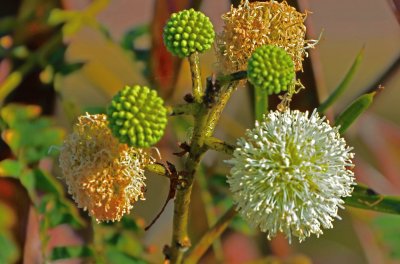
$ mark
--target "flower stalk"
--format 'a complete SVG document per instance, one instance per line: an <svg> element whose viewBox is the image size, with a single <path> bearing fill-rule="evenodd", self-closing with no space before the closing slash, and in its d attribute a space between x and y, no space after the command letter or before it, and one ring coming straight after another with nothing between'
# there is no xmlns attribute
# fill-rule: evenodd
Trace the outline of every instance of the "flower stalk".
<svg viewBox="0 0 400 264"><path fill-rule="evenodd" d="M201 73L200 69L199 56L198 52L194 52L188 57L189 61L192 80L192 89L194 98L196 103L202 103L203 91L201 79Z"/></svg>
<svg viewBox="0 0 400 264"><path fill-rule="evenodd" d="M211 137L218 122L220 116L233 91L236 86L236 82L227 87L219 98L218 102L210 108L203 103L199 104L199 110L195 117L195 121L193 135L191 139L190 150L185 162L184 170L185 178L185 186L178 188L175 203L173 226L173 232L170 252L169 256L171 263L182 263L184 254L189 248L191 243L187 232L189 207L190 203L190 198L195 174L202 157L207 150L205 142L207 138ZM194 94L200 95L199 83L200 85L202 80L198 79L196 80L192 80ZM191 64L192 78L200 78L200 74L196 73L198 70L198 64ZM203 102L201 98L199 102Z"/></svg>

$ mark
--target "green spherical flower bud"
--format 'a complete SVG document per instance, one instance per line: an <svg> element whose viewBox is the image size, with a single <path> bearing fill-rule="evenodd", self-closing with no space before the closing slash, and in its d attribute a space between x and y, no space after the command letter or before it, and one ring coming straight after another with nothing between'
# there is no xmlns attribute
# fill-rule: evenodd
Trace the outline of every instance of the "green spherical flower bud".
<svg viewBox="0 0 400 264"><path fill-rule="evenodd" d="M282 48L271 45L265 45L256 49L253 53L248 62L248 67L247 72L249 81L254 87L259 88L269 94L276 94L287 90L290 85L294 84L295 80L295 71L294 64L290 55Z"/></svg>
<svg viewBox="0 0 400 264"><path fill-rule="evenodd" d="M214 42L215 34L213 26L208 17L201 12L190 9L175 13L173 13L165 25L163 33L163 39L167 48L172 54L181 58L187 57L196 51L201 53L211 48L211 46Z"/></svg>
<svg viewBox="0 0 400 264"><path fill-rule="evenodd" d="M152 90L145 86L134 85L133 87L127 86L114 96L107 110L109 125L113 134L121 143L125 143L132 147L139 147L139 148L151 146L158 142L164 133L167 122L167 112L162 99L157 94L155 90Z"/></svg>

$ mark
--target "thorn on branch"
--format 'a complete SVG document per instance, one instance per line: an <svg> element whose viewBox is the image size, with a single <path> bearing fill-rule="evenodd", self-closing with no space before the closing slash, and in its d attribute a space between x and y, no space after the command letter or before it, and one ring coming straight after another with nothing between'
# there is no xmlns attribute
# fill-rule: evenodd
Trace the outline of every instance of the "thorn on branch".
<svg viewBox="0 0 400 264"><path fill-rule="evenodd" d="M185 154L190 152L190 145L189 145L185 142L182 143L181 144L180 142L179 147L183 150L179 152L174 152L173 155L175 155L179 157L181 157L185 155Z"/></svg>
<svg viewBox="0 0 400 264"><path fill-rule="evenodd" d="M183 99L188 103L192 103L194 102L194 98L192 94L190 93L189 93L185 95Z"/></svg>
<svg viewBox="0 0 400 264"><path fill-rule="evenodd" d="M169 263L170 258L171 254L171 249L169 245L164 245L163 250L164 251L162 251L165 257L165 261L167 261L164 263Z"/></svg>
<svg viewBox="0 0 400 264"><path fill-rule="evenodd" d="M221 89L221 87L220 83L217 79L215 74L211 75L213 76L207 78L206 83L206 89L205 94L203 98L203 100L205 104L208 108L210 108L218 101L219 93Z"/></svg>

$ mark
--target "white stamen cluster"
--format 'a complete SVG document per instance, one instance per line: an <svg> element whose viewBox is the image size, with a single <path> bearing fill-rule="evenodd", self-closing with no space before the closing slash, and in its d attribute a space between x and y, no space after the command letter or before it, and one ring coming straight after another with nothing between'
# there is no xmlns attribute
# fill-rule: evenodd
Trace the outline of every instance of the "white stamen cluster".
<svg viewBox="0 0 400 264"><path fill-rule="evenodd" d="M228 181L239 213L253 226L257 226L271 238L279 232L285 233L290 242L292 236L298 237L300 242L312 234L319 235L323 233L321 228L333 228L332 221L336 218L341 219L337 214L338 208L343 208L344 202L341 197L351 196L355 179L353 173L350 169L353 165L351 160L354 156L344 139L339 135L337 127L331 127L325 117L321 118L315 110L310 117L308 112L288 110L284 112L275 111L266 115L261 123L256 122L255 128L246 132L246 137L239 139L232 159L226 162L233 165Z"/></svg>

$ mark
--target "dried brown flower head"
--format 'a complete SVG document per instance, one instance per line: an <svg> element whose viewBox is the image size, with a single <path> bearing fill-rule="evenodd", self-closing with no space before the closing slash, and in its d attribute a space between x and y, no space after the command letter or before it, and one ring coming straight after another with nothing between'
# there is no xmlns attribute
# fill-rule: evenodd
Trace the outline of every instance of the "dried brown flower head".
<svg viewBox="0 0 400 264"><path fill-rule="evenodd" d="M152 162L151 158L141 150L128 147L126 144L120 144L117 139L113 137L109 128L105 115L87 115L80 116L72 134L66 139L61 149L59 161L69 191L78 205L85 210L98 221L111 221L120 220L124 214L128 214L133 206L133 203L139 199L144 199L143 194L143 190L145 186L144 166Z"/></svg>
<svg viewBox="0 0 400 264"><path fill-rule="evenodd" d="M296 11L294 7L288 5L286 1L278 2L272 0L265 2L254 2L250 3L246 0L242 0L241 4L235 9L232 5L230 11L222 16L224 23L224 28L221 34L217 36L216 46L218 59L223 72L230 72L247 69L247 61L255 49L263 45L275 45L285 49L292 58L294 62L296 71L302 70L302 62L307 53L305 49L312 46L305 39L306 28L303 22L307 15Z"/></svg>

